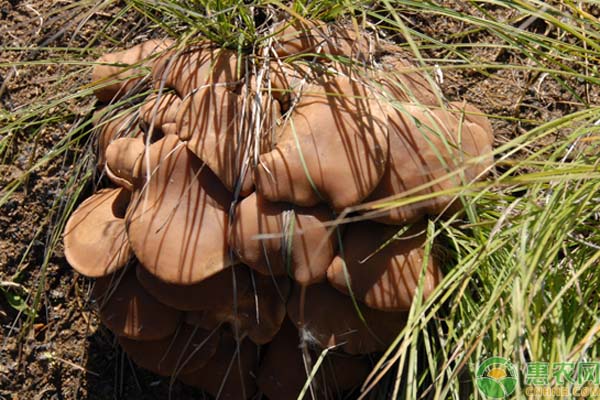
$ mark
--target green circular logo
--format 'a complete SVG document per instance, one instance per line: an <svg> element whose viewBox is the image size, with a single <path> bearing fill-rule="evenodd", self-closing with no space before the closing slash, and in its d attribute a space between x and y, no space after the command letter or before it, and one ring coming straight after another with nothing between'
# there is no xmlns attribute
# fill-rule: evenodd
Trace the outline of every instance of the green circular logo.
<svg viewBox="0 0 600 400"><path fill-rule="evenodd" d="M479 367L476 374L477 380L477 385L482 394L491 399L504 399L511 395L515 390L518 376L517 371L510 361L502 357L491 357L483 362Z"/></svg>

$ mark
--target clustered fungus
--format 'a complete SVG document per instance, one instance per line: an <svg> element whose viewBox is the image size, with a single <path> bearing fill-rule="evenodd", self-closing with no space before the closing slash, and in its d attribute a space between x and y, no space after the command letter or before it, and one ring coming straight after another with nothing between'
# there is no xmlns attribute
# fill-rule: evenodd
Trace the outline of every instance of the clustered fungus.
<svg viewBox="0 0 600 400"><path fill-rule="evenodd" d="M324 348L329 354L308 387L315 398L340 398L342 393L360 385L371 368L372 353L384 351L406 324L407 314L418 292L427 299L443 277L436 253L426 251L426 218L460 211L461 203L448 191L482 177L491 165L492 130L488 120L471 105L446 102L434 83L411 65L395 45L374 41L367 33L311 21L278 26L261 56L239 54L206 41L183 47L169 41L151 40L133 48L101 57L93 72L99 101L111 104L94 116L98 148L98 168L110 183L85 200L72 215L64 230L65 257L77 272L96 279L93 293L103 324L114 333L125 352L138 365L160 375L171 376L220 398L245 399L260 393L270 399L295 399L304 387L316 359ZM340 213L353 216L352 222L336 223ZM396 204L394 200L413 195L418 201Z"/></svg>

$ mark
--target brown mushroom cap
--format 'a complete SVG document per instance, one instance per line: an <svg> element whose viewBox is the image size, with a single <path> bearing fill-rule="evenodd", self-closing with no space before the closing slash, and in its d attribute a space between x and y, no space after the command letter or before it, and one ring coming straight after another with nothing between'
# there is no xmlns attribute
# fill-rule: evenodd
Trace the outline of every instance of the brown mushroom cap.
<svg viewBox="0 0 600 400"><path fill-rule="evenodd" d="M106 156L106 173L112 182L130 191L133 189L133 169L136 162L142 155L145 147L144 140L141 136L134 138L120 138L110 143L106 149L105 158Z"/></svg>
<svg viewBox="0 0 600 400"><path fill-rule="evenodd" d="M166 49L173 43L171 40L149 40L145 42L123 51L105 54L97 60L98 64L94 66L92 73L92 83L96 85L103 85L94 91L97 98L103 102L108 102L115 98L121 97L134 87L139 82L140 78L135 77L142 72L140 67L130 67L142 62L153 54L157 53ZM111 84L106 85L107 81Z"/></svg>
<svg viewBox="0 0 600 400"><path fill-rule="evenodd" d="M427 79L424 72L415 70L415 65L407 58L409 57L404 50L388 45L387 50L393 53L383 57L380 63L382 68L376 70L373 78L377 80L381 85L381 89L385 92L387 96L399 101L406 102L414 101L423 105L440 107L441 91L433 81Z"/></svg>
<svg viewBox="0 0 600 400"><path fill-rule="evenodd" d="M256 385L253 377L257 362L257 354L256 347L250 340L245 340L238 345L231 337L224 335L221 340L216 353L203 368L187 374L181 374L179 378L188 385L204 390L213 396L220 399L243 400L250 398L256 391Z"/></svg>
<svg viewBox="0 0 600 400"><path fill-rule="evenodd" d="M95 278L105 276L119 269L125 265L132 254L126 233L124 215L131 195L124 189L102 189L84 201L75 211L67 221L64 232L64 253L69 264L77 271L83 275Z"/></svg>
<svg viewBox="0 0 600 400"><path fill-rule="evenodd" d="M181 312L159 302L144 290L137 280L134 268L130 268L122 274L115 274L100 278L96 282L93 294L99 305L100 311L100 317L104 325L108 327L115 335L137 340L157 340L165 338L174 333L180 321Z"/></svg>
<svg viewBox="0 0 600 400"><path fill-rule="evenodd" d="M223 86L203 86L185 99L180 107L176 117L176 130L181 140L186 142L189 149L208 165L229 191L233 192L239 187L241 196L246 196L252 191L253 185L252 177L254 166L254 150L260 153L271 150L276 139L274 130L275 122L280 116L279 102L270 101L266 95L258 99L255 92L251 91L247 94L238 94ZM260 136L256 135L255 124L259 124Z"/></svg>
<svg viewBox="0 0 600 400"><path fill-rule="evenodd" d="M212 330L221 326L223 322L214 317L213 313L208 310L192 310L184 312L184 320L187 324L199 327L206 330Z"/></svg>
<svg viewBox="0 0 600 400"><path fill-rule="evenodd" d="M291 322L286 321L277 335L269 345L260 363L257 378L257 384L259 388L269 399L288 400L296 400L307 380L308 375L304 364L299 337L299 333ZM370 370L369 361L363 357L355 357L329 352L319 369L317 374L311 384L318 398L329 398L332 391L338 394L337 398L342 398L341 393L363 382ZM308 354L312 362L312 367L320 355L309 350Z"/></svg>
<svg viewBox="0 0 600 400"><path fill-rule="evenodd" d="M286 303L290 290L290 283L287 277L277 277L253 275L251 287L238 289L235 296L230 291L229 296L219 304L200 312L191 312L186 314L186 321L191 324L200 326L204 329L211 329L222 324L228 324L231 328L232 333L240 337L248 336L254 343L263 344L270 342L279 330L286 314Z"/></svg>
<svg viewBox="0 0 600 400"><path fill-rule="evenodd" d="M349 354L365 354L385 350L397 336L404 327L407 319L407 312L385 312L364 307L360 309L365 321L361 320L350 297L341 293L327 284L316 284L303 288L294 284L287 306L288 315L297 328L303 330L303 336L308 340L310 345L316 345L322 348L334 346L340 346L341 350ZM304 313L303 319L301 314L302 290L305 290Z"/></svg>
<svg viewBox="0 0 600 400"><path fill-rule="evenodd" d="M302 352L299 347L300 344L298 331L291 322L285 320L281 329L269 345L262 359L258 370L257 383L259 390L265 394L269 399L288 400L296 400L308 376L303 363Z"/></svg>
<svg viewBox="0 0 600 400"><path fill-rule="evenodd" d="M243 70L242 66L238 64L239 58L237 53L220 48L216 48L208 42L205 42L182 51L172 50L160 56L153 65L152 75L155 88L173 88L182 99L194 90L214 83L227 84L232 89L239 85Z"/></svg>
<svg viewBox="0 0 600 400"><path fill-rule="evenodd" d="M388 149L384 111L370 89L362 83L343 76L337 76L333 78L324 77L305 87L300 99L293 110L290 118L282 128L283 132L275 149L260 156L260 161L255 174L257 189L268 201L286 201L302 206L313 206L325 200L337 211L359 203L375 189L386 168Z"/></svg>
<svg viewBox="0 0 600 400"><path fill-rule="evenodd" d="M286 304L291 288L291 284L287 277L280 277L278 278L255 275L255 288L254 297L252 302L247 302L246 308L248 316L244 322L247 326L248 336L254 343L263 344L270 342L280 329L286 314ZM252 307L250 310L248 306Z"/></svg>
<svg viewBox="0 0 600 400"><path fill-rule="evenodd" d="M388 168L379 185L367 200L371 201L380 200L400 195L411 190L410 196L425 195L463 185L460 174L448 175L464 167L464 184L469 183L493 163L492 150L493 135L489 123L480 126L482 118L469 117L461 121L460 115L461 110L454 105L447 110L428 109L418 105L403 103L400 110L393 112L389 118L389 130L390 154ZM443 195L399 207L391 207L373 212L372 217L377 221L390 224L403 224L417 221L424 215L436 215L444 211L454 200L453 195ZM489 154L483 162L469 164L469 159ZM433 184L428 184L435 180L441 180ZM455 207L461 205L455 202ZM426 185L423 189L417 189Z"/></svg>
<svg viewBox="0 0 600 400"><path fill-rule="evenodd" d="M450 102L450 108L456 112L457 109L460 113L464 113L464 118L471 123L479 126L485 132L486 136L485 135L486 142L492 143L494 139L493 130L490 121L486 115L480 110L476 107L468 103L464 102Z"/></svg>
<svg viewBox="0 0 600 400"><path fill-rule="evenodd" d="M206 86L198 89L195 93L184 100L177 117L177 131L181 140L186 142L189 149L209 166L212 171L219 177L228 190L233 191L239 181L242 195L247 195L252 189L253 184L251 174L247 171L242 171L243 162L249 158L247 152L250 148L248 140L243 136L241 131L243 100L241 96L221 86Z"/></svg>
<svg viewBox="0 0 600 400"><path fill-rule="evenodd" d="M176 123L166 123L161 126L161 132L162 132L164 136L169 135L173 135L173 136L177 135L177 130Z"/></svg>
<svg viewBox="0 0 600 400"><path fill-rule="evenodd" d="M155 130L162 130L163 125L172 124L176 123L176 116L182 103L182 101L180 97L173 93L161 93L149 96L141 107L140 110L140 119L145 128L149 129L151 127Z"/></svg>
<svg viewBox="0 0 600 400"><path fill-rule="evenodd" d="M337 398L341 397L339 392L352 389L363 383L371 370L371 364L366 356L359 357L347 355L340 352L330 352L321 368L323 369L322 373L325 387L329 387L331 391L338 394ZM313 360L318 359L318 354L314 354Z"/></svg>
<svg viewBox="0 0 600 400"><path fill-rule="evenodd" d="M421 224L414 226L398 238L392 239L398 232L398 228L371 222L360 222L348 225L343 238L343 248L344 256L336 256L327 272L328 280L333 287L344 293L349 294L345 271L347 271L348 279L353 295L371 308L387 311L396 311L409 310L416 292L424 260L425 226ZM437 261L434 256L429 256L423 284L423 297L427 298L441 280L441 272Z"/></svg>
<svg viewBox="0 0 600 400"><path fill-rule="evenodd" d="M172 335L162 339L149 341L132 340L125 337L118 337L119 343L128 356L139 366L159 375L166 376L182 373L191 373L203 367L216 352L219 341L219 332L210 332L182 323Z"/></svg>
<svg viewBox="0 0 600 400"><path fill-rule="evenodd" d="M243 293L250 289L251 283L250 276L243 266L235 266L227 268L208 278L196 284L188 285L178 285L165 282L155 276L143 267L139 266L136 270L137 277L141 285L154 297L162 303L182 311L205 310L211 310L233 302L234 294L234 286L237 291Z"/></svg>
<svg viewBox="0 0 600 400"><path fill-rule="evenodd" d="M428 80L424 73L415 70L415 65L410 60L410 54L401 48L388 42L369 41L369 36L367 32L334 24L328 24L318 21L295 21L291 23L281 23L276 32L273 46L280 57L297 56L308 52L311 58L318 54L344 56L353 61L369 62L371 57L376 57L379 63L372 77L380 83L388 94L399 100L406 101L415 100L423 104L433 106L440 105L441 92L432 80ZM319 62L324 63L328 62L327 57L323 57Z"/></svg>
<svg viewBox="0 0 600 400"><path fill-rule="evenodd" d="M266 92L280 104L282 113L288 111L293 100L298 99L301 95L302 89L307 81L317 79L320 71L313 71L308 64L300 63L286 63L274 61L270 63L269 86ZM282 131L280 128L278 134L281 135Z"/></svg>
<svg viewBox="0 0 600 400"><path fill-rule="evenodd" d="M127 216L128 223L127 230L132 248L140 262L151 274L168 283L184 285L195 284L217 273L234 264L228 253L227 238L228 209L231 201L231 196L207 167L190 152L176 136L168 135L148 147L149 154L139 159L134 169L134 190Z"/></svg>
<svg viewBox="0 0 600 400"><path fill-rule="evenodd" d="M254 193L238 204L232 228L231 246L243 262L264 275L285 275L289 271L291 276L301 284L306 285L323 280L327 269L335 254L335 235L331 235L324 223L334 217L327 207L321 206L310 208L294 207L284 203L271 203ZM282 237L259 239L255 237L262 234L282 235Z"/></svg>
<svg viewBox="0 0 600 400"><path fill-rule="evenodd" d="M275 33L273 47L276 53L280 57L295 56L306 53L311 55L322 54L342 56L355 59L364 57L368 48L367 44L356 31L334 24L328 24L321 21L300 20L296 20L290 23L286 22L282 23L275 27Z"/></svg>
<svg viewBox="0 0 600 400"><path fill-rule="evenodd" d="M121 137L140 137L142 133L135 123L135 113L130 111L126 111L115 113L106 114L103 109L94 113L93 120L97 137L98 149L97 166L100 170L104 169L106 161L105 153L111 142Z"/></svg>

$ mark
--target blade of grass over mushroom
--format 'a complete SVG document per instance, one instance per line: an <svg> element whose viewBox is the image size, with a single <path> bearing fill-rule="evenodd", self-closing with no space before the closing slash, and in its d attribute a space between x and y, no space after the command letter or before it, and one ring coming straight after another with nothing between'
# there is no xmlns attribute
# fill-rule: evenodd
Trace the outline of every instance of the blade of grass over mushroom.
<svg viewBox="0 0 600 400"><path fill-rule="evenodd" d="M299 156L302 167L307 179L309 182L313 190L321 201L325 201L323 197L316 186L311 176L306 163L299 141L298 137L293 120L294 119L289 119L289 121L294 140L295 145Z"/></svg>
<svg viewBox="0 0 600 400"><path fill-rule="evenodd" d="M423 296L423 290L429 257L431 257L431 251L433 242L431 239L433 232L435 228L432 222L429 222L427 228L427 235L429 240L425 241L425 246L419 280L414 298L409 315L409 322L412 318L416 318L419 316L415 314L415 310L419 309L421 305ZM408 379L416 382L418 381L417 360L417 353L418 337L415 336L411 342L410 347L408 370ZM405 363L401 361L397 370L393 394L392 398L397 398L398 396L404 364ZM418 385L408 385L406 395L411 395L413 399L417 397L417 393Z"/></svg>
<svg viewBox="0 0 600 400"><path fill-rule="evenodd" d="M317 360L312 367L304 384L301 391L298 396L297 400L302 400L305 396L317 374L321 365L331 348L326 348L321 351Z"/></svg>
<svg viewBox="0 0 600 400"><path fill-rule="evenodd" d="M334 227L335 231L331 234L335 234L338 242L338 246L341 257L342 271L344 279L345 287L351 300L352 305L353 309L360 321L364 326L369 334L379 343L380 339L371 328L359 306L359 301L356 296L352 287L350 277L346 263L344 255L344 247L342 237L340 230Z"/></svg>

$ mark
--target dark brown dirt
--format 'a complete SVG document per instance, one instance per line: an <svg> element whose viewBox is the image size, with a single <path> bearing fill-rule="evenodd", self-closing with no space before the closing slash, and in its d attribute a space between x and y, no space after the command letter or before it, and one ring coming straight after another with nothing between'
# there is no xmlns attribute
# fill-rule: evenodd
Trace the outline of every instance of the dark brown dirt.
<svg viewBox="0 0 600 400"><path fill-rule="evenodd" d="M203 398L202 394L177 383L170 387L168 379L157 377L133 366L115 344L114 336L101 327L88 297L91 282L75 275L64 259L59 244L54 254L46 254L55 227L58 210L51 211L73 168L69 161L74 155L67 154L34 171L0 210L0 399L166 399L170 393L172 399ZM0 115L10 115L54 94L70 93L87 82L87 74L68 74L80 67L56 64L22 65L18 62L52 59L73 59L73 53L59 50L29 51L30 47L88 47L94 51L82 54L81 59L92 60L105 50L117 47L128 47L151 36L150 22L133 13L127 13L108 28L118 9L69 9L69 1L0 1ZM464 99L476 105L489 115L501 117L493 120L498 145L536 125L585 107L587 103L600 103L599 90L572 83L584 102L579 101L552 78L528 71L455 69L445 71L442 85L446 96L453 100ZM63 104L48 115L65 115L59 122L31 126L0 138L10 143L8 150L0 154L0 197L8 184L41 158L79 121L89 117L93 109L93 100ZM448 43L496 43L500 40L485 31L458 36L452 34L469 28L447 18L406 14L410 27ZM503 61L515 65L531 66L531 61L508 51L475 46L462 50L474 55L483 62ZM39 287L41 308L32 323L8 301L16 295L24 296L31 305ZM445 1L447 6L482 15L482 11L463 2ZM497 20L509 20L514 16L502 8L487 10ZM424 51L434 61L454 58L449 53ZM533 23L527 28L555 34L549 27ZM529 123L516 123L503 117L525 119ZM82 143L78 151L86 151Z"/></svg>
<svg viewBox="0 0 600 400"><path fill-rule="evenodd" d="M165 399L170 391L173 399L204 398L198 393L177 383L170 389L168 379L157 377L133 366L120 351L112 335L101 327L93 307L88 303L91 282L75 275L64 259L59 246L55 254L45 254L58 210L52 211L57 196L65 185L73 168L68 162L73 156L68 154L29 174L27 181L0 210L0 347L0 399ZM91 62L103 52L119 46L128 47L148 38L148 22L131 13L121 17L111 28L106 26L118 12L115 8L104 9L94 13L90 8L68 10L70 2L22 1L0 1L0 63L14 65L0 67L0 113L16 114L32 104L62 93L73 93L88 81L88 73L69 75L80 68L56 64L38 65L21 65L17 63L51 59L77 59L71 52L57 50L41 51L26 51L31 47L84 47L88 45L94 50L80 58ZM87 100L67 103L48 113L62 116L60 123L50 123L13 132L0 139L11 143L0 159L0 195L9 183L24 173L81 120L88 118L93 108L93 98ZM38 316L29 326L26 316L9 304L9 298L19 294L31 304L39 286L41 295ZM8 286L18 272L20 285ZM49 259L45 272L41 270L47 255Z"/></svg>

